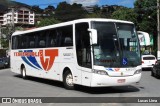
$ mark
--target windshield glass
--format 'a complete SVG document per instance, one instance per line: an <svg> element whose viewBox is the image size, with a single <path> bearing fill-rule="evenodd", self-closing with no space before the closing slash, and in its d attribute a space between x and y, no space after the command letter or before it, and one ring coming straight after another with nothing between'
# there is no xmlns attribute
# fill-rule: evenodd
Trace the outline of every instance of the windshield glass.
<svg viewBox="0 0 160 106"><path fill-rule="evenodd" d="M92 28L97 30L98 36L98 43L97 45L93 45L94 59L94 65L96 65L108 67L128 67L140 65L140 57L139 44L137 36L134 25L132 24L119 23L109 22L92 22Z"/></svg>

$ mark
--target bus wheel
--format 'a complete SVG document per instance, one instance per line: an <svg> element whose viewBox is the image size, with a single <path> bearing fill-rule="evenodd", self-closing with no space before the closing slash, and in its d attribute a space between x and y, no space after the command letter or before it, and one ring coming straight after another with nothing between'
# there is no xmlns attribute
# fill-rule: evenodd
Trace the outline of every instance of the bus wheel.
<svg viewBox="0 0 160 106"><path fill-rule="evenodd" d="M154 78L155 75L153 71L153 67L151 70L151 76L153 76Z"/></svg>
<svg viewBox="0 0 160 106"><path fill-rule="evenodd" d="M23 79L26 79L27 75L26 77L26 71L25 67L22 67L21 71L21 75Z"/></svg>
<svg viewBox="0 0 160 106"><path fill-rule="evenodd" d="M70 71L66 71L63 76L63 81L65 88L70 90L74 89L73 78L73 77Z"/></svg>

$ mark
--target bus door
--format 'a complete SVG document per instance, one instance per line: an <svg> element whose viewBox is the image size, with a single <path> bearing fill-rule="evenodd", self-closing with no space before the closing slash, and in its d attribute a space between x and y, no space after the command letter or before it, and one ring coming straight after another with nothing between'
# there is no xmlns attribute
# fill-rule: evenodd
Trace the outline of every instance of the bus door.
<svg viewBox="0 0 160 106"><path fill-rule="evenodd" d="M88 23L78 23L80 24L76 24L75 29L76 29L75 33L76 31L76 37L75 35L76 41L76 51L77 59L77 63L76 67L77 69L81 74L81 81L82 85L90 85L91 77L91 71L92 73L91 64L91 51L90 40L89 33L88 29L89 27Z"/></svg>

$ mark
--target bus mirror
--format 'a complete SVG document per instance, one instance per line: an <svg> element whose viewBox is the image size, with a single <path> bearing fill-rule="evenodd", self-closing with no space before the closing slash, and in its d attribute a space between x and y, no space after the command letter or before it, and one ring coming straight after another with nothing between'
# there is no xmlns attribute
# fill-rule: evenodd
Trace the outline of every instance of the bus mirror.
<svg viewBox="0 0 160 106"><path fill-rule="evenodd" d="M89 32L90 30L90 36L92 43L93 44L97 44L97 30L95 29L88 29Z"/></svg>

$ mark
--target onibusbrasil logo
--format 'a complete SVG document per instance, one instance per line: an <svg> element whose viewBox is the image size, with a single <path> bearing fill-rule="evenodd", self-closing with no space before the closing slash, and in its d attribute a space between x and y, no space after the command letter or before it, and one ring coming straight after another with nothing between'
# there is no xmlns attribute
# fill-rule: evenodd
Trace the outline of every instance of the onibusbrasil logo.
<svg viewBox="0 0 160 106"><path fill-rule="evenodd" d="M40 50L37 52L33 52L33 50L27 50L21 51L23 50L16 52L14 52L14 56L20 56L25 63L32 67L36 69L41 70L49 71L52 67L54 63L55 57L58 56L58 49L48 49L44 50ZM37 61L36 57L39 58L40 62Z"/></svg>

